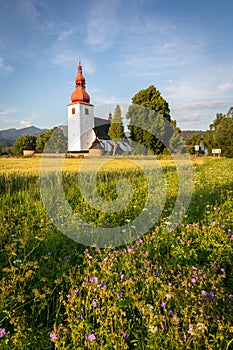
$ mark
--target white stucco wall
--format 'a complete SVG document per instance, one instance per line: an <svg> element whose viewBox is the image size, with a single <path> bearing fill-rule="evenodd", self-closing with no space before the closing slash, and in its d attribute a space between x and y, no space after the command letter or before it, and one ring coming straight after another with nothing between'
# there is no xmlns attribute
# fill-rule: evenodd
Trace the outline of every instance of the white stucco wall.
<svg viewBox="0 0 233 350"><path fill-rule="evenodd" d="M68 151L87 151L91 145L94 140L94 135L93 131L94 123L94 106L89 105L80 103L76 103L68 106ZM75 107L75 114L71 113Z"/></svg>

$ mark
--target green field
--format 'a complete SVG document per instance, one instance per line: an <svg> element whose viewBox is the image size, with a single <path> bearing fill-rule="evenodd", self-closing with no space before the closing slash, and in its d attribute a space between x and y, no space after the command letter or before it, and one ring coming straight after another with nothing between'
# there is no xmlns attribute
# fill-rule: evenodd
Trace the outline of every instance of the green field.
<svg viewBox="0 0 233 350"><path fill-rule="evenodd" d="M187 212L175 230L169 226L168 218L173 209L178 191L177 170L173 161L159 160L158 167L162 169L165 191L155 192L154 205L159 207L163 205L163 210L147 233L140 236L140 232L135 232L139 238L122 246L113 248L102 248L85 246L68 238L53 223L42 202L39 176L41 159L1 159L0 164L1 207L0 214L1 235L0 328L0 349L36 349L71 349L75 350L92 349L152 349L233 349L233 159L206 159L192 160L193 180L193 195ZM133 193L130 203L118 212L97 211L84 201L77 180L77 174L80 170L81 159L68 159L64 161L62 184L66 197L74 213L95 228L129 225L144 210L149 193L147 179L143 171L136 166L132 160L116 159L103 166L97 177L97 191L106 204L117 200L117 183L124 178L132 183ZM88 180L98 164L98 160L92 159L84 177ZM153 157L144 161L147 168L157 171ZM53 185L54 177L46 178ZM126 190L122 195L122 200L128 195ZM51 202L55 191L51 190ZM131 227L133 232L137 231L137 227Z"/></svg>

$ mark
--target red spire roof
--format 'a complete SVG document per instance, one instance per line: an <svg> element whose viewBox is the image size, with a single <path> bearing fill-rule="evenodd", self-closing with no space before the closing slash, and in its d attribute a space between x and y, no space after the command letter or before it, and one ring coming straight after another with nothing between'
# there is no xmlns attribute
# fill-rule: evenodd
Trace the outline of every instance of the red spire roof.
<svg viewBox="0 0 233 350"><path fill-rule="evenodd" d="M72 103L81 102L89 103L90 101L90 97L85 88L85 79L83 75L82 74L82 67L80 62L79 61L78 70L78 74L76 78L76 90L72 93L71 98Z"/></svg>

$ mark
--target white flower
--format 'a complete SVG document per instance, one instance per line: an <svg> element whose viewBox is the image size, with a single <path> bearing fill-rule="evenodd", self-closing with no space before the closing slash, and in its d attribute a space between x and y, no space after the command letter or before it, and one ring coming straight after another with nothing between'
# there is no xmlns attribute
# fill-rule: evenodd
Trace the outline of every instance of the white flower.
<svg viewBox="0 0 233 350"><path fill-rule="evenodd" d="M196 327L197 329L198 330L202 332L205 332L203 331L208 330L207 325L206 327L204 323L197 323Z"/></svg>
<svg viewBox="0 0 233 350"><path fill-rule="evenodd" d="M151 333L155 333L158 329L158 327L156 326L149 326L149 330Z"/></svg>

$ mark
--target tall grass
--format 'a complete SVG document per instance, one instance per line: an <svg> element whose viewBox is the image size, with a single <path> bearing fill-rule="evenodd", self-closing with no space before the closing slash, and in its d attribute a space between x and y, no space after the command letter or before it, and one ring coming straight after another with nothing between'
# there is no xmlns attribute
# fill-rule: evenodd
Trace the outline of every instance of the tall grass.
<svg viewBox="0 0 233 350"><path fill-rule="evenodd" d="M11 171L10 167L0 173L1 202L0 221L1 234L0 305L0 348L7 349L154 349L231 349L233 345L233 326L232 322L233 304L233 278L232 274L233 236L233 179L232 175L233 161L229 159L216 159L194 164L194 192L187 214L177 228L168 232L165 222L168 214L172 209L177 192L177 179L175 166L172 162L162 164L167 184L165 209L150 232L124 246L114 249L86 247L69 239L59 231L48 216L41 200L38 172L38 167L27 173ZM105 169L98 175L98 192L107 201L116 199L116 184L120 178L128 178L133 182L135 191L131 202L124 211L115 215L98 213L83 202L77 183L77 172L65 169L63 180L65 194L73 210L84 219L98 226L122 224L135 217L143 208L147 194L147 182L142 172L125 167L121 172Z"/></svg>

